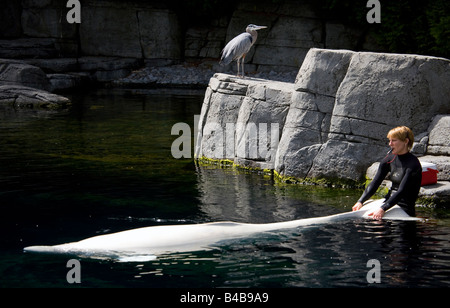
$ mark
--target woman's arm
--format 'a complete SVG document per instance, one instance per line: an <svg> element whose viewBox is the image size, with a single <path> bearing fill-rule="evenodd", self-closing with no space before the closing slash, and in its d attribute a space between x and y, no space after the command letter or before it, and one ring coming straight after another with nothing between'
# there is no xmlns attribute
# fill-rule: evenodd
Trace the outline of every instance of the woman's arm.
<svg viewBox="0 0 450 308"><path fill-rule="evenodd" d="M399 186L397 191L393 191L393 192L389 198L389 199L385 201L383 205L380 207L385 211L386 211L399 202L402 197L404 193L409 181L411 177L412 172L413 171L409 168L405 170L405 173Z"/></svg>
<svg viewBox="0 0 450 308"><path fill-rule="evenodd" d="M371 182L367 187L362 195L359 199L358 202L363 203L369 199L375 193L390 170L389 165L386 161L387 160L383 160L380 164L380 165L375 176Z"/></svg>

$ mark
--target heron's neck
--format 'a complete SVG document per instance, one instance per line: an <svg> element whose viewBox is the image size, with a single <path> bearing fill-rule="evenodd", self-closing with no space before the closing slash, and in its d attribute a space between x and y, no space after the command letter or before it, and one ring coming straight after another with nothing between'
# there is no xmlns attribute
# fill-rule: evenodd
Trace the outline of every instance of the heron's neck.
<svg viewBox="0 0 450 308"><path fill-rule="evenodd" d="M247 30L247 32L251 34L252 38L252 45L256 42L258 35L256 30Z"/></svg>

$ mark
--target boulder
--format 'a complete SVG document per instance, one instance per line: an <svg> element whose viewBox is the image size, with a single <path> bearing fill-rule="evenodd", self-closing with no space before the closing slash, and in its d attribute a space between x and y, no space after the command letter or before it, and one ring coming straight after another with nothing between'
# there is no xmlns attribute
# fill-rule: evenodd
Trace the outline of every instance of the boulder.
<svg viewBox="0 0 450 308"><path fill-rule="evenodd" d="M429 137L427 150L427 154L436 155L443 155L450 156L450 115L437 115L433 120L429 128Z"/></svg>
<svg viewBox="0 0 450 308"><path fill-rule="evenodd" d="M0 59L0 103L3 108L24 109L33 109L52 110L64 108L70 105L70 100L64 97L47 92L54 87L53 82L50 82L48 77L40 68L17 60L10 60Z"/></svg>
<svg viewBox="0 0 450 308"><path fill-rule="evenodd" d="M0 59L0 83L6 85L21 85L34 88L45 90L50 90L50 84L45 73L38 67L24 63L25 62L20 61L4 59Z"/></svg>
<svg viewBox="0 0 450 308"><path fill-rule="evenodd" d="M363 182L365 170L372 162L380 159L387 150L386 133L395 126L404 125L411 127L416 134L426 132L433 116L441 112L450 112L450 88L441 85L450 83L450 61L446 59L413 55L405 55L311 49L304 61L296 80L298 94L294 94L278 150L275 169L282 177L337 178Z"/></svg>
<svg viewBox="0 0 450 308"><path fill-rule="evenodd" d="M293 85L288 83L266 82L252 83L249 84L246 95L239 110L238 118L236 124L235 142L236 152L236 158L239 159L241 164L243 160L248 160L255 163L248 166L264 169L273 169L274 167L276 152L285 120L289 107L293 90Z"/></svg>
<svg viewBox="0 0 450 308"><path fill-rule="evenodd" d="M234 141L235 125L238 115L240 106L245 96L238 94L242 93L242 86L229 87L229 89L225 94L220 90L232 83L232 76L228 77L217 74L211 78L209 86L206 91L198 126L199 130L195 152L195 157L200 158L206 157L207 158L220 160L225 159L234 159ZM230 95L235 87L237 90L234 95Z"/></svg>
<svg viewBox="0 0 450 308"><path fill-rule="evenodd" d="M292 95L291 104L284 124L281 138L279 144L275 162L275 169L279 175L286 177L295 177L302 178L306 177L312 165L314 159L321 148L322 144L326 138L334 102L334 98L303 92L294 92Z"/></svg>
<svg viewBox="0 0 450 308"><path fill-rule="evenodd" d="M440 207L447 208L450 203L450 181L440 181L436 183L437 184L421 187L419 194L419 199L417 203L425 205L430 205L436 207Z"/></svg>
<svg viewBox="0 0 450 308"><path fill-rule="evenodd" d="M450 83L450 60L433 57L338 50L327 50L311 48L299 72L295 83L281 83L251 78L241 79L218 73L210 81L202 110L200 130L210 125L217 131L235 128L226 134L236 142L221 140L220 157L203 150L203 156L211 158L226 158L244 166L273 169L282 179L323 179L327 181L361 185L365 180L366 169L385 155L388 149L386 135L394 126L405 125L411 127L416 135L424 153L447 153L448 145L448 114L450 110L450 88L444 86ZM257 151L248 151L266 143L269 134L268 127L260 124L277 123L282 133L279 142L270 149L276 150L275 159L271 151L259 155ZM213 130L210 126L207 134L203 134L201 146L205 147L209 141L219 142L209 136ZM223 145L236 147L223 155ZM435 118L429 131L430 122L436 114L444 114ZM213 149L211 142L206 148ZM263 138L258 134L264 131Z"/></svg>
<svg viewBox="0 0 450 308"><path fill-rule="evenodd" d="M450 84L450 61L446 59L413 55L376 53L363 52L353 55L346 75L337 92L330 132L335 139L349 140L357 136L361 142L386 145L386 134L392 128L399 125L405 125L413 129L416 135L426 131L432 118L437 114L450 112L450 88L442 85Z"/></svg>
<svg viewBox="0 0 450 308"><path fill-rule="evenodd" d="M340 84L345 76L349 64L354 52L345 50L337 51L318 49L312 49L306 57L304 62L297 75L295 86L297 91L293 93L290 107L278 149L275 166L276 171L283 177L309 177L308 173L311 169L314 159L321 149L321 145L327 141L336 94Z"/></svg>
<svg viewBox="0 0 450 308"><path fill-rule="evenodd" d="M71 104L70 100L68 98L41 90L20 85L0 85L0 104L11 107L17 110L20 109L39 109L52 110L65 108Z"/></svg>
<svg viewBox="0 0 450 308"><path fill-rule="evenodd" d="M215 74L211 80L206 91L199 122L199 137L196 144L195 157L202 158L240 160L241 164L246 164L252 167L264 169L273 169L276 150L290 102L294 84L251 78L243 79L223 74Z"/></svg>
<svg viewBox="0 0 450 308"><path fill-rule="evenodd" d="M331 50L314 48L309 51L296 77L297 91L323 95L328 96L335 97L339 87L347 73L348 67L355 52L347 50Z"/></svg>

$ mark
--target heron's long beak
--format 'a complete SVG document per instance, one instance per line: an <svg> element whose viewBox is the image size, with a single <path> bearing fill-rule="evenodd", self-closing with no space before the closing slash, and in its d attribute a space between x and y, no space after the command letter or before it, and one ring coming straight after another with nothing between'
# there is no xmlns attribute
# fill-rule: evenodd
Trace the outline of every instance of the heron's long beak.
<svg viewBox="0 0 450 308"><path fill-rule="evenodd" d="M255 26L255 30L258 30L267 28L267 26Z"/></svg>

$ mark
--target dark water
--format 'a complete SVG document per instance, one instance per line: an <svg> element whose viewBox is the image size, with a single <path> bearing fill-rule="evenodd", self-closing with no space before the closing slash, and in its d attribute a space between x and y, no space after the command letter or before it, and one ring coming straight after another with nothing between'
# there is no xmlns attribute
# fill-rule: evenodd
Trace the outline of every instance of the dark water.
<svg viewBox="0 0 450 308"><path fill-rule="evenodd" d="M418 209L418 215L427 218L426 223L402 222L346 221L307 229L261 235L251 238L226 242L215 250L166 255L148 262L121 263L110 260L81 259L81 284L73 285L66 281L68 256L22 253L23 246L44 244L48 245L74 241L100 234L153 225L195 223L222 220L257 223L264 223L327 215L349 211L362 191L280 184L269 176L242 171L195 164L192 159L175 160L171 155L170 148L177 136L171 136L171 127L178 122L186 122L193 128L194 114L199 114L203 97L201 92L118 90L100 90L73 96L74 107L66 112L45 115L22 111L0 110L0 287L315 287L367 287L368 260L375 259L380 262L380 283L370 286L419 287L450 287L450 225L447 211Z"/></svg>

